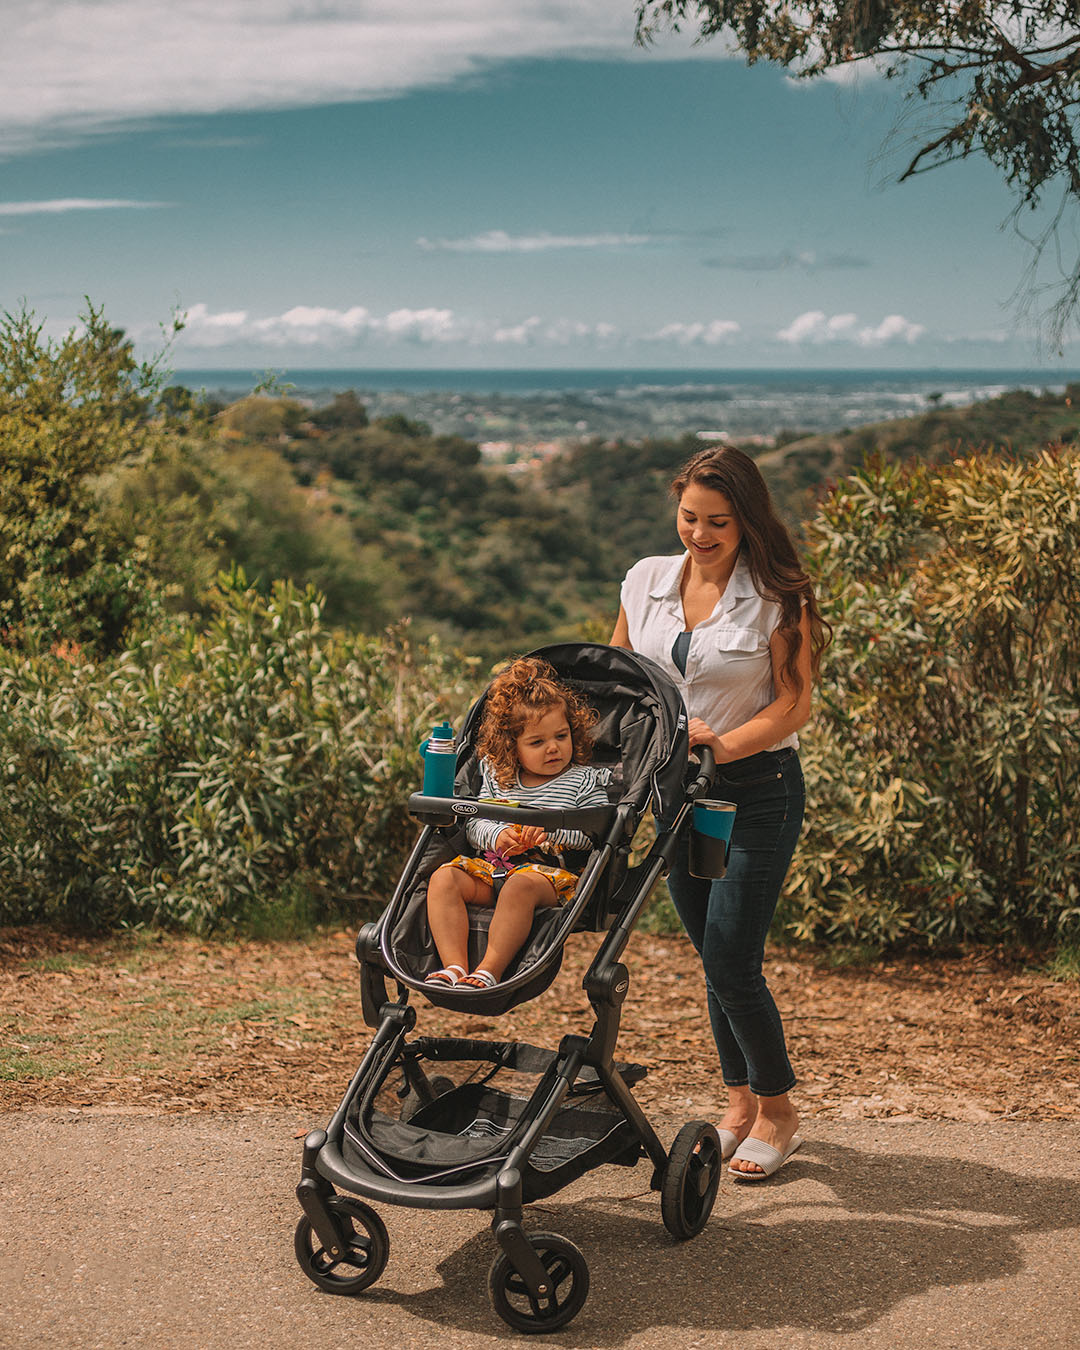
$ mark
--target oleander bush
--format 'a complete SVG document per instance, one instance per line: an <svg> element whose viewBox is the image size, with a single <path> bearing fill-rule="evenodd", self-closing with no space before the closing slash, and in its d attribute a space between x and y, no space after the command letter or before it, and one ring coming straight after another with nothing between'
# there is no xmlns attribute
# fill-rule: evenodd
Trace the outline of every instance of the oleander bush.
<svg viewBox="0 0 1080 1350"><path fill-rule="evenodd" d="M836 635L825 661L817 714L802 741L808 791L807 823L780 914L788 933L799 939L844 939L879 948L906 943L938 944L967 939L1031 942L1067 940L1080 926L1080 452L1059 446L1025 458L979 452L944 465L871 463L835 488L810 528L812 567Z"/></svg>
<svg viewBox="0 0 1080 1350"><path fill-rule="evenodd" d="M201 633L176 623L112 659L90 662L70 643L40 657L0 650L0 922L55 921L96 928L145 923L180 926L203 932L272 927L273 914L291 916L299 929L330 915L356 919L377 911L388 897L417 828L405 808L421 777L418 742L444 714L459 720L473 693L472 667L447 657L434 643L415 645L404 626L376 637L348 636L322 627L318 598L281 582L262 595L236 574L223 577L214 597L215 617Z"/></svg>

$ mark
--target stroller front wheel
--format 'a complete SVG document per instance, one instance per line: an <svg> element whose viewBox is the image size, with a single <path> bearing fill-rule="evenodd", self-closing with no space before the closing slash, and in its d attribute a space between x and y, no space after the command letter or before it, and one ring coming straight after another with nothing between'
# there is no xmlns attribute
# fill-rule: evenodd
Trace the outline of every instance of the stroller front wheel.
<svg viewBox="0 0 1080 1350"><path fill-rule="evenodd" d="M671 1147L661 1189L661 1215L665 1226L673 1237L681 1241L694 1237L703 1229L713 1208L721 1175L722 1157L720 1141L715 1127L708 1122L692 1121L682 1127Z"/></svg>
<svg viewBox="0 0 1080 1350"><path fill-rule="evenodd" d="M323 1247L309 1219L305 1216L297 1224L294 1243L296 1257L305 1275L323 1291L343 1295L355 1295L377 1281L385 1268L389 1253L389 1237L383 1220L371 1207L352 1197L333 1195L325 1202L341 1227L345 1245L344 1255L334 1259Z"/></svg>
<svg viewBox="0 0 1080 1350"><path fill-rule="evenodd" d="M489 1274L489 1293L494 1310L510 1326L525 1333L551 1332L566 1325L583 1307L589 1292L589 1273L585 1258L575 1244L556 1234L540 1232L526 1235L550 1278L550 1289L542 1300L532 1296L525 1281L515 1269L506 1252L500 1252L493 1262Z"/></svg>

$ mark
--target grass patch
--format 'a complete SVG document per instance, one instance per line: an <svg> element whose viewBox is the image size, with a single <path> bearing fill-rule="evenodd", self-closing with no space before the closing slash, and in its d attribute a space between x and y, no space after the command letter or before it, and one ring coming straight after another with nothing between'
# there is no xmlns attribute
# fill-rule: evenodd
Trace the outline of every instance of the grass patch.
<svg viewBox="0 0 1080 1350"><path fill-rule="evenodd" d="M1060 945L1046 967L1046 971L1053 979L1075 981L1080 980L1080 939L1074 939Z"/></svg>
<svg viewBox="0 0 1080 1350"><path fill-rule="evenodd" d="M0 1081L21 1081L49 1079L64 1073L78 1070L80 1066L68 1060L51 1060L8 1049L0 1049Z"/></svg>
<svg viewBox="0 0 1080 1350"><path fill-rule="evenodd" d="M72 969L89 967L100 963L100 958L82 951L52 953L41 957L28 959L24 964L25 969L49 973L62 973Z"/></svg>
<svg viewBox="0 0 1080 1350"><path fill-rule="evenodd" d="M321 905L309 889L297 882L280 895L252 906L241 915L237 923L237 934L247 938L263 941L297 940L311 936L325 917L325 904Z"/></svg>
<svg viewBox="0 0 1080 1350"><path fill-rule="evenodd" d="M290 1017L321 1007L327 1001L324 996L305 999L291 995L279 998L255 1000L224 1007L211 1013L205 1020L210 1023L225 1024L241 1021L270 1021L284 1025Z"/></svg>
<svg viewBox="0 0 1080 1350"><path fill-rule="evenodd" d="M880 961L883 951L882 946L872 943L847 942L842 945L820 948L817 954L822 963L829 969L837 970L865 968L874 965Z"/></svg>

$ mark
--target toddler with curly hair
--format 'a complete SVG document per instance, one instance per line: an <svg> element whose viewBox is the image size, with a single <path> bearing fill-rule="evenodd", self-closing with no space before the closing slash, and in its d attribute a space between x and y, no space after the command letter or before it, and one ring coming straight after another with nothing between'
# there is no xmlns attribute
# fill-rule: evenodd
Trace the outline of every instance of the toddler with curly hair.
<svg viewBox="0 0 1080 1350"><path fill-rule="evenodd" d="M427 984L483 989L495 986L528 936L537 909L561 904L573 894L578 876L566 867L561 851L589 849L588 836L573 830L547 831L536 825L508 825L477 817L466 826L466 836L479 856L460 855L438 869L430 879L427 898L428 925L443 965L427 977ZM565 809L607 804L607 771L588 767L596 714L573 690L559 681L552 666L537 658L518 658L497 675L488 690L477 741L482 773L481 796L490 800L512 800L515 805ZM468 973L468 909L470 905L494 907L485 950L475 971Z"/></svg>

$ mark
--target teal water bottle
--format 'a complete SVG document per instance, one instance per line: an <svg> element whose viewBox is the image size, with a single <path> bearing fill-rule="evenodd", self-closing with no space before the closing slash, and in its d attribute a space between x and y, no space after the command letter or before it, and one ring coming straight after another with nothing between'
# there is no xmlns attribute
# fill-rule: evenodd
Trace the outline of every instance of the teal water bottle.
<svg viewBox="0 0 1080 1350"><path fill-rule="evenodd" d="M453 729L449 723L443 722L433 728L431 737L421 743L420 750L424 762L423 795L445 798L454 796L454 788L457 757Z"/></svg>

